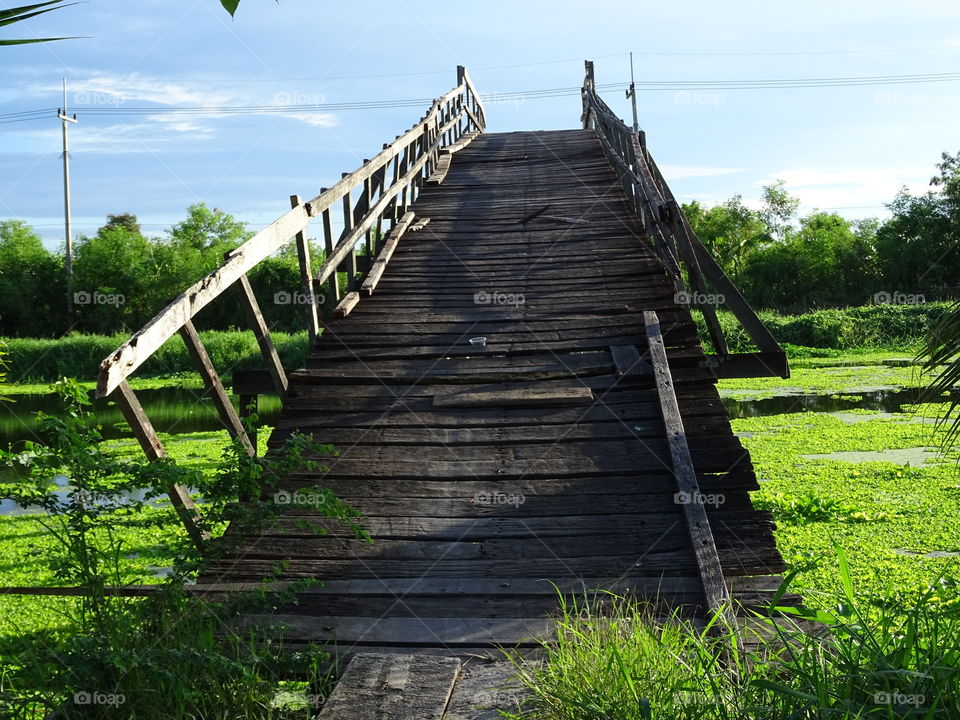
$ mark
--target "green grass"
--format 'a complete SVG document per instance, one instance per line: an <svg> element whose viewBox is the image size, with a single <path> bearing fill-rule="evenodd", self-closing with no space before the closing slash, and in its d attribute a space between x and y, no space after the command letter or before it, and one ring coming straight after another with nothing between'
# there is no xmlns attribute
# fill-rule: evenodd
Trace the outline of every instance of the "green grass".
<svg viewBox="0 0 960 720"><path fill-rule="evenodd" d="M861 357L847 355L842 362L821 360L791 361L791 377L786 380L779 378L748 378L724 380L718 386L722 397L759 399L788 394L854 394L874 390L921 386L929 381L931 375L922 373L919 366L889 366L881 363L885 360L904 357L903 354L872 352Z"/></svg>
<svg viewBox="0 0 960 720"><path fill-rule="evenodd" d="M134 581L152 585L161 581L156 570L169 567L173 561L174 550L184 538L184 532L175 512L165 501L161 507L144 509L142 514L132 519L117 517L116 535L123 544L122 568ZM59 585L46 558L57 545L47 534L36 515L0 515L0 586L54 586ZM62 627L67 622L63 614L77 603L72 599L59 597L0 596L0 645L5 637ZM161 434L161 439L169 455L183 465L208 472L215 468L228 439L226 431L216 431L174 435ZM107 443L122 455L137 456L142 451L133 439ZM263 427L258 434L260 453L264 452L271 428Z"/></svg>
<svg viewBox="0 0 960 720"><path fill-rule="evenodd" d="M508 717L530 720L734 720L799 720L920 717L960 718L960 615L955 607L944 607L929 593L916 593L898 606L864 613L842 552L837 553L836 583L842 590L832 596L832 605L842 611L816 614L818 632L788 616L777 616L776 622L757 621L754 638L761 642L740 651L735 640L741 629L718 620L711 632L678 619L665 622L646 607L626 598L591 599L563 606L555 643L543 643L544 663L527 663L514 656L520 684L527 694L513 691L505 697L520 707Z"/></svg>
<svg viewBox="0 0 960 720"><path fill-rule="evenodd" d="M756 506L771 510L778 524L776 535L779 548L790 568L802 569L811 561L830 558L834 542L855 552L858 560L855 578L859 587L873 595L892 595L899 589L914 589L934 582L941 573L955 570L959 558L926 556L930 553L960 552L960 489L955 454L938 464L906 465L878 460L852 463L837 459L812 459L804 456L838 453L867 453L892 449L933 448L936 442L933 419L911 414L882 415L859 410L853 423L827 414L802 413L733 420L733 427L751 454L762 488L753 495ZM828 561L803 570L796 579L799 590L815 596L836 594L835 577Z"/></svg>
<svg viewBox="0 0 960 720"><path fill-rule="evenodd" d="M95 379L101 361L129 338L129 334L95 335L77 333L58 339L0 338L0 343L7 345L8 381L14 384L53 381L67 375L86 382ZM208 331L199 333L215 367L222 376L229 376L235 369L254 369L263 367L263 361L253 333L248 331ZM174 336L149 358L137 372L140 377L163 376L180 373L194 373L195 369L180 338ZM305 363L307 348L307 332L295 333L276 332L270 335L286 368L302 367Z"/></svg>
<svg viewBox="0 0 960 720"><path fill-rule="evenodd" d="M196 372L179 373L145 378L134 377L130 378L129 383L134 390L152 390L168 388L193 389L203 389L203 381ZM10 384L3 384L3 395L8 396L46 394L50 394L50 381ZM96 380L78 381L78 385L85 390L91 391L96 388Z"/></svg>

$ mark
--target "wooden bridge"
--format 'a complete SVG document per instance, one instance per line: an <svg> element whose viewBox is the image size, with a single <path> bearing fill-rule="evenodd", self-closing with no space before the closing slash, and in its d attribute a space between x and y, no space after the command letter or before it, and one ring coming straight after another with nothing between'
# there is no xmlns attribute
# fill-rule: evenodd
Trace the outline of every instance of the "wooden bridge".
<svg viewBox="0 0 960 720"><path fill-rule="evenodd" d="M761 607L777 586L782 567L768 514L753 510L748 492L759 487L748 454L733 434L714 384L719 376L789 375L784 353L693 233L639 134L626 127L595 93L592 64L587 62L581 130L486 134L483 104L463 67L456 88L439 98L420 121L354 172L307 203L294 196L291 211L236 250L223 266L183 294L102 364L98 393L115 397L150 457L163 456L162 446L125 378L174 333L182 335L230 433L254 450L194 328L191 317L230 286L238 284L283 410L269 443L275 447L296 430L339 449L323 472L296 472L265 492L289 503L276 522L261 530L234 525L227 532L237 544L207 564L199 583L234 588L266 578L284 561L280 579L317 578L325 584L301 594L299 604L263 619L288 625L287 642L330 642L338 653L501 658L500 647L534 650L537 638L550 637L559 592L580 595L597 587L635 595L695 619L738 606ZM245 274L290 240L299 250L306 319L312 345L306 369L282 368ZM374 543L356 540L348 526L296 501L298 493L319 483L361 511ZM733 312L758 348L754 353L730 354L714 310L720 302ZM405 672L426 662L423 677L437 677L446 709L458 661L403 657ZM196 542L208 542L184 487L169 490ZM365 658L355 686L379 698L369 678L383 672L387 659ZM307 238L314 221L328 250L316 269ZM704 351L691 311L702 313L709 352ZM329 530L323 537L298 528L307 518ZM352 704L348 687L326 712Z"/></svg>

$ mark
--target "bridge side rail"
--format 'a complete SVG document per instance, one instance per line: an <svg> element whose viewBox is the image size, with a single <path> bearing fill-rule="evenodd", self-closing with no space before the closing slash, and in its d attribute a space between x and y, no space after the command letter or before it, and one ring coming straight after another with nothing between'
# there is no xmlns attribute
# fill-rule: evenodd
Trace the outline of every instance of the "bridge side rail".
<svg viewBox="0 0 960 720"><path fill-rule="evenodd" d="M634 133L596 93L593 63L587 60L582 95L584 129L596 129L604 151L617 173L625 194L650 237L654 248L667 270L676 291L678 300L702 312L715 355L707 355L707 366L719 377L789 376L789 367L783 349L693 231L647 148L644 132ZM707 293L707 279L759 349L758 353L730 353L716 310Z"/></svg>
<svg viewBox="0 0 960 720"><path fill-rule="evenodd" d="M419 121L352 173L344 173L340 181L305 203L299 196L291 196L291 209L227 255L222 265L182 293L132 337L101 362L98 378L96 396L114 398L147 457L153 461L166 455L164 447L127 379L169 339L179 333L229 434L252 455L257 452L192 322L194 316L235 284L239 287L241 300L278 395L286 396L287 379L247 275L254 267L292 241L296 242L311 345L320 333L320 303L317 288L326 284L328 297L339 300L338 273L346 273L348 289L356 287L365 269L358 266L358 255L363 243L368 261L375 254L387 230L399 224L437 164L445 147L467 143L485 128L484 106L464 66L457 69L457 86L436 100ZM172 485L167 491L193 541L200 546L209 536L185 487ZM320 219L326 251L320 267L314 272L307 234L312 218ZM342 211L342 232L334 236L334 213Z"/></svg>

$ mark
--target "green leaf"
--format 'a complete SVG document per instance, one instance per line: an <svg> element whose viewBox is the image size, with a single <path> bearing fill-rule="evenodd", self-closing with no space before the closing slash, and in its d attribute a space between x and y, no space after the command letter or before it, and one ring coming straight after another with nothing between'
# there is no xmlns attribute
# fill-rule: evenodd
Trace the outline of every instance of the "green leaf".
<svg viewBox="0 0 960 720"><path fill-rule="evenodd" d="M233 17L237 9L240 0L221 0L221 4Z"/></svg>
<svg viewBox="0 0 960 720"><path fill-rule="evenodd" d="M0 27L24 20L72 5L76 5L78 3L71 3L68 5L59 5L64 0L51 0L51 2L39 3L32 5L25 5L7 10L0 10ZM55 5L58 7L45 7L48 5Z"/></svg>
<svg viewBox="0 0 960 720"><path fill-rule="evenodd" d="M844 594L851 606L856 604L849 566L844 549L838 543L833 543L838 560L841 584L843 589Z"/></svg>
<svg viewBox="0 0 960 720"><path fill-rule="evenodd" d="M69 37L48 38L28 39L14 40L0 39L0 46L7 46L40 43L71 39L80 39L82 36L71 36Z"/></svg>

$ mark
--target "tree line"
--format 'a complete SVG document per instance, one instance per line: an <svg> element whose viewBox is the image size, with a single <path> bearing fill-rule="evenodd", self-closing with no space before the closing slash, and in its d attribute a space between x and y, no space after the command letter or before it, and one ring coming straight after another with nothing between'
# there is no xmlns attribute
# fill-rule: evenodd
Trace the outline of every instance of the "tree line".
<svg viewBox="0 0 960 720"><path fill-rule="evenodd" d="M943 154L928 191L914 196L903 187L888 206L892 216L884 222L871 218L850 221L835 213L818 211L797 219L799 200L789 195L782 180L764 187L760 210L747 208L739 194L709 209L696 201L683 205L683 211L697 234L754 307L795 314L817 308L850 306L912 298L945 299L956 297L960 275L960 155Z"/></svg>
<svg viewBox="0 0 960 720"><path fill-rule="evenodd" d="M0 221L0 335L24 337L56 337L69 330L99 333L137 330L182 291L219 266L229 252L253 235L234 216L201 204L191 206L185 219L171 227L166 237L145 236L134 214L109 215L105 224L91 237L81 236L76 243L73 264L74 323L67 323L67 290L63 254L45 249L40 237L22 220ZM295 302L301 286L299 264L293 244L258 265L248 276L269 324L276 329L293 331L305 328L303 305ZM197 326L203 329L225 329L248 326L241 303L222 301L207 306L197 316Z"/></svg>
<svg viewBox="0 0 960 720"><path fill-rule="evenodd" d="M755 308L797 313L820 308L955 297L960 271L960 155L944 154L928 191L915 196L903 188L888 206L892 216L883 222L873 218L850 221L834 213L819 211L797 218L799 200L789 195L782 180L764 187L759 210L746 207L740 195L709 208L695 201L682 206L691 226ZM243 223L226 213L197 203L164 237L147 237L132 214L110 215L95 235L78 238L74 261L75 323L66 322L66 284L62 253L46 250L39 236L19 219L0 222L0 336L55 337L69 330L104 333L139 329L175 296L221 264L225 254L253 235ZM301 283L295 248L291 245L252 270L250 279L269 324L278 330L299 331L304 325L302 305L296 302ZM240 303L218 302L206 307L197 318L198 326L207 330L246 326Z"/></svg>

